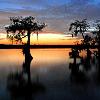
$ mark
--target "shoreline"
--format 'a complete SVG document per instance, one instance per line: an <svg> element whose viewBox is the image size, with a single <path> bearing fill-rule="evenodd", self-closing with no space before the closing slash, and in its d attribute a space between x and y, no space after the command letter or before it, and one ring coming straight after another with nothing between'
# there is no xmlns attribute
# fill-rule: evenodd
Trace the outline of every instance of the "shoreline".
<svg viewBox="0 0 100 100"><path fill-rule="evenodd" d="M98 48L98 46L97 45L93 46L89 46L83 45L85 46L79 45L30 45L30 48L33 49L39 49L44 48L42 49L49 48L81 48L79 49L86 48ZM10 45L0 44L0 49L22 49L24 45Z"/></svg>

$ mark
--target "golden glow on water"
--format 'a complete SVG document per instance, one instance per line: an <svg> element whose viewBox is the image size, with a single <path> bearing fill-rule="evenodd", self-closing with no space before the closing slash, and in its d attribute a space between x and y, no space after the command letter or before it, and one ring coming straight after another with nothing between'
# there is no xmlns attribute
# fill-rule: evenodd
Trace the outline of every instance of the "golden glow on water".
<svg viewBox="0 0 100 100"><path fill-rule="evenodd" d="M68 61L69 57L69 53L70 49L34 49L36 50L32 49L31 50L31 54L32 52L33 59L32 64L33 62L36 66L37 64L39 68L42 64L43 65L42 68L44 65L44 68L46 64L47 65L53 67L50 65L55 64L55 65L61 63L66 63Z"/></svg>
<svg viewBox="0 0 100 100"><path fill-rule="evenodd" d="M69 53L70 49L31 49L31 53L33 57L33 59L31 63L30 69L32 77L32 79L35 78L36 80L37 75L42 75L42 78L44 75L44 79L48 75L49 80L53 79L52 78L52 77L56 77L55 73L56 75L57 73L57 78L55 79L63 80L64 76L63 78L64 73L66 76L66 71L68 75L69 71L69 66L68 68L70 60L69 59ZM7 72L8 73L19 71L22 71L23 69L24 55L23 57L22 50L20 49L3 49L1 50L0 48L0 70L2 73L2 69L4 73L5 71L7 76ZM0 74L1 76L6 74L0 73Z"/></svg>
<svg viewBox="0 0 100 100"><path fill-rule="evenodd" d="M22 50L16 49L0 49L0 67L15 67L18 63L18 65L22 65L22 64L24 60L24 56L22 54Z"/></svg>
<svg viewBox="0 0 100 100"><path fill-rule="evenodd" d="M32 64L31 62L32 67L38 67L42 66L42 67L46 65L50 66L50 65L54 64L65 63L69 60L69 53L70 49L31 49L31 53L33 57ZM0 50L0 67L2 67L2 63L4 65L5 63L6 68L8 65L8 67L13 65L14 66L17 64L21 66L22 65L24 61L24 57L22 53L22 50L20 49L4 49Z"/></svg>

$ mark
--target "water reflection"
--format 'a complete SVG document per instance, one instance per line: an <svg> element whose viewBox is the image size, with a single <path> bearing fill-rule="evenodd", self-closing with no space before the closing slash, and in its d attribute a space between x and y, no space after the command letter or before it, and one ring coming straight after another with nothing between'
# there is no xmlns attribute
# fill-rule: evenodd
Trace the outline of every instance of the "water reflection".
<svg viewBox="0 0 100 100"><path fill-rule="evenodd" d="M88 49L87 51L87 55L83 56L85 55L81 55L80 57L80 53L78 48L73 48L71 52L69 54L70 58L73 58L73 62L71 63L69 63L69 68L71 71L70 75L71 77L71 81L74 82L82 84L85 83L89 83L91 80L91 82L96 79L98 81L100 77L100 72L99 68L100 70L99 63L98 64L99 60L97 54L94 54L95 51L91 50ZM79 63L78 61L77 63L77 59L80 59Z"/></svg>
<svg viewBox="0 0 100 100"><path fill-rule="evenodd" d="M99 56L94 56L93 52L90 57L92 59L88 59L87 56L86 52L79 52L79 55L77 53L76 57L74 56L70 58L69 59L69 55L70 49L32 49L31 52L32 56L34 57L32 61L25 62L24 56L23 58L22 50L0 50L0 56L1 54L0 61L0 100L12 100L10 99L17 100L15 99L20 100L26 99L31 100L29 99L36 100L89 100L87 99L95 100L99 100L100 98L100 81L99 83L100 77L100 69L98 64L99 60L97 60Z"/></svg>
<svg viewBox="0 0 100 100"><path fill-rule="evenodd" d="M37 79L34 83L31 79L30 66L32 59L29 59L26 55L25 58L25 62L23 62L22 71L18 72L12 73L9 74L7 80L7 88L10 93L11 99L13 100L18 99L33 100L38 93L44 93L45 91L45 87L41 82L40 84L38 76Z"/></svg>
<svg viewBox="0 0 100 100"><path fill-rule="evenodd" d="M69 53L70 58L73 58L73 62L71 63L69 63L69 68L71 71L71 82L76 82L84 84L82 83L86 82L87 78L83 70L80 69L81 64L83 64L83 57L82 59L79 55L79 50L76 48L72 48L72 52ZM77 61L77 58L81 58L81 62L79 63L77 63L76 59Z"/></svg>

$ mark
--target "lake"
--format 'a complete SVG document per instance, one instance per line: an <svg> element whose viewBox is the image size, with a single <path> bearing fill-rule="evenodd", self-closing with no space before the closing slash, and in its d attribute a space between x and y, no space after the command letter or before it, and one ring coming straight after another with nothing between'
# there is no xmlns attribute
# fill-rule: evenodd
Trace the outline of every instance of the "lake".
<svg viewBox="0 0 100 100"><path fill-rule="evenodd" d="M44 88L45 88L43 93L42 91L36 92L36 91L31 94L27 95L33 100L88 100L86 99L95 100L100 100L100 85L97 78L98 77L97 70L96 66L92 64L90 69L88 71L84 71L86 79L85 82L80 79L84 79L83 78L82 73L77 75L80 75L80 78L77 79L81 81L82 82L77 81L77 80L76 78L72 79L73 77L71 69L69 67L69 63L73 63L73 59L69 58L69 51L70 53L71 49L62 48L64 49L31 49L31 53L33 57L33 60L31 61L30 68L31 81L34 82L41 83ZM25 61L24 56L21 49L0 49L0 100L28 100L30 99L26 99L22 96L19 96L17 97L11 94L10 90L7 88L8 82L8 78L10 74L15 73L22 73L24 68L23 67L24 59ZM30 90L26 89L25 91L28 91L30 94ZM77 58L77 62L80 62L79 58L78 60Z"/></svg>

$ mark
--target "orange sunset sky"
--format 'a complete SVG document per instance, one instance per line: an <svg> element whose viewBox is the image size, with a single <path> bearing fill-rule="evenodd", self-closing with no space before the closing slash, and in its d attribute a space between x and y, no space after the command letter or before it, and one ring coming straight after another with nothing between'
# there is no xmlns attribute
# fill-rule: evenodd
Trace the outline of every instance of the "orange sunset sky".
<svg viewBox="0 0 100 100"><path fill-rule="evenodd" d="M76 21L74 20L79 20L86 19L90 22L91 22L99 18L100 14L99 12L100 10L100 5L99 7L100 1L100 0L0 0L0 44L10 44L12 43L8 40L7 40L5 35L2 34L6 32L5 31L4 27L5 25L9 25L9 17L16 16L24 16L22 17L28 16L32 16L36 18L36 21L38 21L41 23L43 22L47 24L47 27L43 30L42 34L39 34L39 39L37 42L36 36L35 34L31 36L31 44L68 44L73 44L74 42L79 40L80 42L80 38L76 37L72 38L71 36L64 34L64 32L69 32L68 30L71 22ZM24 41L22 42L26 42L26 38L22 40Z"/></svg>
<svg viewBox="0 0 100 100"><path fill-rule="evenodd" d="M68 34L64 34L58 33L60 34L56 33L42 33L38 35L38 41L37 38L37 34L31 34L31 44L34 45L66 45L71 44L69 45L74 44L79 41L79 43L81 39L77 37L72 37L70 34L66 35ZM12 42L10 40L6 38L6 34L1 33L0 36L0 44L12 44ZM27 39L27 37L26 37L21 40L23 41L21 42L26 43ZM20 42L18 42L14 41L14 44L20 44Z"/></svg>

